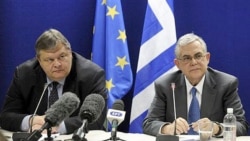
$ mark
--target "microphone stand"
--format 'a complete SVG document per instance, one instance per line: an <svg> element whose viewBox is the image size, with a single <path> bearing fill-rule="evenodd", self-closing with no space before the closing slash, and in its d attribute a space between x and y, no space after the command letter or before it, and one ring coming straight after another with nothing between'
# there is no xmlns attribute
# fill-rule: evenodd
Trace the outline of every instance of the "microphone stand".
<svg viewBox="0 0 250 141"><path fill-rule="evenodd" d="M41 130L36 130L31 133L30 134L28 137L23 140L26 141L37 141L42 137Z"/></svg>
<svg viewBox="0 0 250 141"><path fill-rule="evenodd" d="M42 133L45 128L46 130L47 128L48 140L46 141L53 141L53 137L52 140L51 139L51 132L52 128L49 126L51 126L49 122L48 124L47 122L38 130L36 130L31 133L30 134L25 140L26 141L37 141L42 137Z"/></svg>
<svg viewBox="0 0 250 141"><path fill-rule="evenodd" d="M43 140L48 141L53 141L53 137L51 137L51 134L52 128L50 127L51 128L47 128L47 137Z"/></svg>
<svg viewBox="0 0 250 141"><path fill-rule="evenodd" d="M88 133L88 127L87 129L88 121L87 120L83 120L83 123L81 127L75 131L75 132L72 137L72 140L75 141L87 141L86 137L85 139L85 134Z"/></svg>
<svg viewBox="0 0 250 141"><path fill-rule="evenodd" d="M117 120L113 121L116 122L116 123L112 125L111 133L111 137L109 139L103 140L106 141L126 141L122 139L121 140L118 136L117 138L117 129L118 121Z"/></svg>
<svg viewBox="0 0 250 141"><path fill-rule="evenodd" d="M179 137L177 136L176 135L176 123L177 123L176 119L177 119L176 115L176 111L175 96L175 83L171 83L171 85L173 96L173 103L175 120L174 127L174 135L157 135L156 140L157 141L179 141Z"/></svg>

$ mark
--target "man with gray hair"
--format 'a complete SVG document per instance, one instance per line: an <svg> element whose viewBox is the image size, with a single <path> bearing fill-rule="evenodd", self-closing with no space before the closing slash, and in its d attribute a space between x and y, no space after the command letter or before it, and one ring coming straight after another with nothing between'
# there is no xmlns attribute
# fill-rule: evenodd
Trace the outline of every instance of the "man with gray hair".
<svg viewBox="0 0 250 141"><path fill-rule="evenodd" d="M245 118L245 114L238 92L238 79L234 76L214 69L208 66L210 59L210 54L207 50L206 44L202 38L192 33L189 33L179 38L176 45L174 62L179 70L168 74L155 81L155 96L147 115L143 123L143 129L144 133L156 136L158 134L174 135L175 134L197 134L198 130L198 122L202 122L213 121L213 136L221 136L223 132L222 124L228 108L234 108L234 113L237 119L237 136L246 135L248 130L248 124ZM173 95L174 88L175 89L176 119L175 118Z"/></svg>

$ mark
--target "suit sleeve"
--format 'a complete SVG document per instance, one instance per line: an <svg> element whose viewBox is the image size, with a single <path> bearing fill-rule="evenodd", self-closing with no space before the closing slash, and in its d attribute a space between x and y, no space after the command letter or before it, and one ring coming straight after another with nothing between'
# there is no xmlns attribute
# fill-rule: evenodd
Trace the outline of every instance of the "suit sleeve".
<svg viewBox="0 0 250 141"><path fill-rule="evenodd" d="M19 72L18 67L15 71L13 79L12 78L11 84L7 92L7 93L1 114L0 119L0 124L2 128L7 130L14 131L20 131L21 129L21 125L23 118L27 115L23 101L24 98L22 97L20 93L21 93L19 85Z"/></svg>
<svg viewBox="0 0 250 141"><path fill-rule="evenodd" d="M155 136L160 133L160 128L164 125L169 123L170 122L166 122L166 104L167 100L166 96L161 89L157 83L156 81L155 86L156 93L150 107L148 111L148 113L145 119L144 118L143 127L143 131L146 135L147 134ZM167 91L166 89L165 91Z"/></svg>
<svg viewBox="0 0 250 141"><path fill-rule="evenodd" d="M224 105L225 109L224 109L226 112L226 108L230 108L229 107L233 108L234 112L235 117L236 115L237 123L237 136L240 136L247 135L248 129L248 124L245 117L245 112L242 105L241 100L238 94L238 81L236 78L233 82L232 80L228 88L228 92L225 95L223 101L224 99Z"/></svg>

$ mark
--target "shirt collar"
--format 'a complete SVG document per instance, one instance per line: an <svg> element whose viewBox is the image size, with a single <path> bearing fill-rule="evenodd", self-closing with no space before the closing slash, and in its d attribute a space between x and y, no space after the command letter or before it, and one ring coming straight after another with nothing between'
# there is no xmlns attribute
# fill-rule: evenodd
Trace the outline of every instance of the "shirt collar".
<svg viewBox="0 0 250 141"><path fill-rule="evenodd" d="M204 75L199 83L195 86L191 85L191 84L187 78L186 77L185 75L186 86L189 93L191 94L191 91L192 87L195 87L198 93L198 94L202 94L203 85L205 80L205 75Z"/></svg>
<svg viewBox="0 0 250 141"><path fill-rule="evenodd" d="M65 78L59 81L57 81L60 85L64 85L65 82ZM49 84L53 82L53 80L50 80L47 76L47 83Z"/></svg>

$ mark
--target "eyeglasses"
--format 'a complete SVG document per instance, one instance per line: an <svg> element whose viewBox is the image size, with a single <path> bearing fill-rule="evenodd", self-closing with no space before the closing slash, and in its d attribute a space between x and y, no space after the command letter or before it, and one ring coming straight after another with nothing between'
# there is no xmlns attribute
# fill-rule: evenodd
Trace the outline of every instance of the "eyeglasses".
<svg viewBox="0 0 250 141"><path fill-rule="evenodd" d="M205 58L206 54L205 55L201 53L197 53L199 54L196 54L192 57L187 55L182 57L183 58L178 58L178 60L180 60L184 63L188 63L192 62L193 59L197 61L201 61L204 56Z"/></svg>

